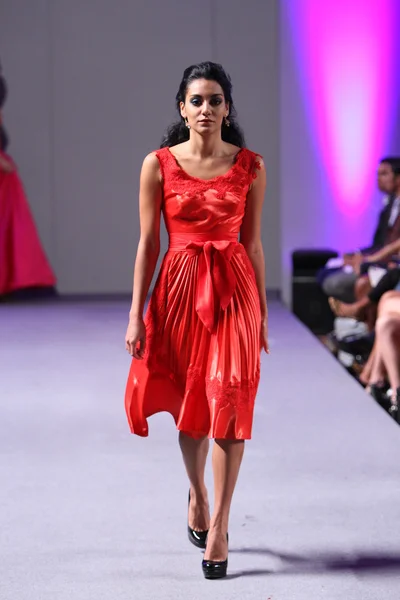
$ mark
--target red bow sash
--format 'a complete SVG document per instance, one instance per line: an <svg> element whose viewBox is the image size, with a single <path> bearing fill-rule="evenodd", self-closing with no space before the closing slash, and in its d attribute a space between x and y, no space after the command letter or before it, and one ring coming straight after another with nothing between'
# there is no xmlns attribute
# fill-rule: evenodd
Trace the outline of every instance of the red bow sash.
<svg viewBox="0 0 400 600"><path fill-rule="evenodd" d="M219 305L224 311L230 303L236 287L236 278L230 262L235 248L238 244L237 239L233 240L217 240L197 241L198 236L193 235L188 239L184 239L180 236L174 236L170 248L172 250L185 250L199 254L198 277L196 296L196 310L200 319L209 331L214 332L216 311Z"/></svg>

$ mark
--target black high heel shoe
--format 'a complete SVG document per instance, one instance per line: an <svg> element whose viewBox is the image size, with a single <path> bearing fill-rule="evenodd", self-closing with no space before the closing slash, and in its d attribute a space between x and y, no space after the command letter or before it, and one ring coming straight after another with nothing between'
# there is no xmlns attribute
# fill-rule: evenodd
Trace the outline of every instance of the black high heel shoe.
<svg viewBox="0 0 400 600"><path fill-rule="evenodd" d="M227 573L228 562L228 558L224 561L220 561L202 560L202 566L203 574L206 579L220 579L226 577ZM229 544L229 537L227 533L227 541Z"/></svg>
<svg viewBox="0 0 400 600"><path fill-rule="evenodd" d="M387 411L390 411L391 405L390 400L388 396L389 385L385 383L380 385L375 383L369 385L370 394L376 401L379 405Z"/></svg>
<svg viewBox="0 0 400 600"><path fill-rule="evenodd" d="M191 543L198 548L202 549L206 549L206 545L208 530L204 531L196 531L189 526L189 523L187 528L188 532L188 538ZM190 489L189 491L188 502L188 507L190 504Z"/></svg>
<svg viewBox="0 0 400 600"><path fill-rule="evenodd" d="M220 579L226 577L227 573L228 559L224 561L210 561L202 560L202 568L205 579Z"/></svg>
<svg viewBox="0 0 400 600"><path fill-rule="evenodd" d="M399 424L400 424L400 388L397 388L396 393L396 403L392 403L389 410L389 413L395 421Z"/></svg>

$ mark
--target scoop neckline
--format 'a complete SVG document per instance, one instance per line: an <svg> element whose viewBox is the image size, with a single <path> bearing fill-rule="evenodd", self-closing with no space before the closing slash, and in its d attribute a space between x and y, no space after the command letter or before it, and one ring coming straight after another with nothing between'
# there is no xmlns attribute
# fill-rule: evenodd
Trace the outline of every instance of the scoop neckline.
<svg viewBox="0 0 400 600"><path fill-rule="evenodd" d="M167 149L170 155L176 164L176 165L181 172L185 174L185 176L193 180L203 182L209 182L217 180L223 178L227 176L236 168L238 161L239 156L244 149L242 146L234 156L234 160L230 168L224 173L208 179L201 178L190 175L187 171L183 169L178 160L176 156L171 152L170 147L167 146Z"/></svg>

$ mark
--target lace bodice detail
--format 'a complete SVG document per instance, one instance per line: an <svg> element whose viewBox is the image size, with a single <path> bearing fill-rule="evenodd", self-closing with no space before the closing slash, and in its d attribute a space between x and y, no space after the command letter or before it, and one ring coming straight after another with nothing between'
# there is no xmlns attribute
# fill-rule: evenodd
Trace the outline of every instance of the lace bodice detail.
<svg viewBox="0 0 400 600"><path fill-rule="evenodd" d="M260 167L260 156L244 148L238 152L235 162L227 173L208 180L199 179L190 175L179 166L176 159L167 147L156 152L160 165L163 182L163 213L168 233L204 233L219 230L224 230L231 234L238 234L245 212L247 192Z"/></svg>

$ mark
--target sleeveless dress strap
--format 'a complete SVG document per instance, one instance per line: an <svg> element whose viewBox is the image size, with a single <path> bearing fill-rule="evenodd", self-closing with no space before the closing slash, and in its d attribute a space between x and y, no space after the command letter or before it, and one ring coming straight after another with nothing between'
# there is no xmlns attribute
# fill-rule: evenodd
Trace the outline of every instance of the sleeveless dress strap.
<svg viewBox="0 0 400 600"><path fill-rule="evenodd" d="M251 174L251 181L255 180L257 177L258 171L262 170L261 169L261 164L263 161L263 159L261 155L257 153L251 153L253 154L253 158L250 172Z"/></svg>
<svg viewBox="0 0 400 600"><path fill-rule="evenodd" d="M168 149L168 148L165 147L154 151L155 156L156 155L160 165L162 179L165 183L166 177L166 173L168 169L168 164L170 164L170 160L171 154Z"/></svg>
<svg viewBox="0 0 400 600"><path fill-rule="evenodd" d="M259 154L251 151L245 148L245 151L240 153L240 158L242 162L242 166L244 170L248 173L248 182L250 186L255 179L256 179L258 171L261 169L261 162L263 161L263 157Z"/></svg>

